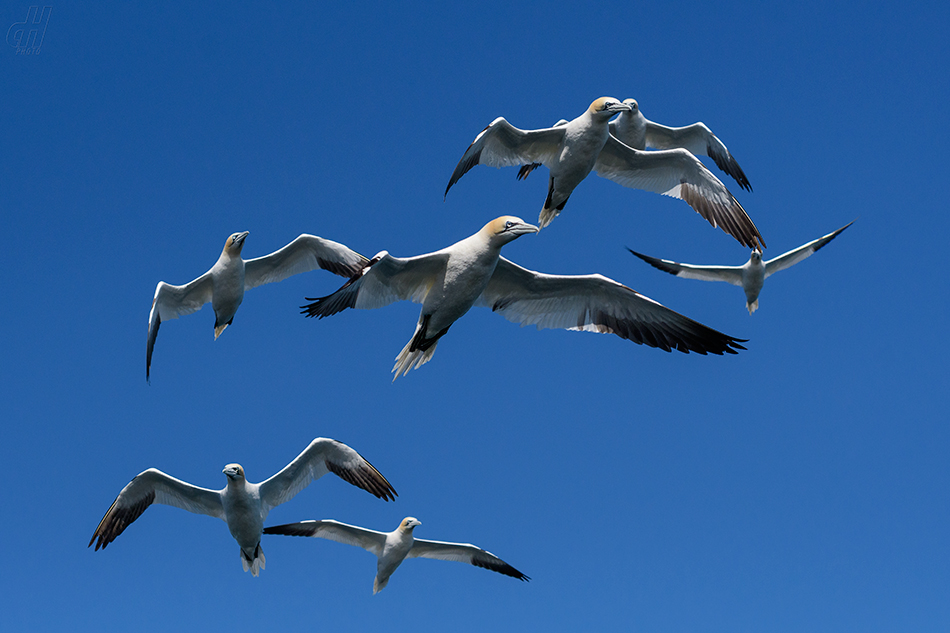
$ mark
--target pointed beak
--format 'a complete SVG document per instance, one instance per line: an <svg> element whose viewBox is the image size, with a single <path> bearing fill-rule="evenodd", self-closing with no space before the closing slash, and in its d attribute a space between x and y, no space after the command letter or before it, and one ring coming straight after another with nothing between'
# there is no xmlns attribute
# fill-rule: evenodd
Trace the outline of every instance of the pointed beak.
<svg viewBox="0 0 950 633"><path fill-rule="evenodd" d="M249 230L244 232L238 235L234 241L235 246L239 246L242 245L246 238L249 234Z"/></svg>

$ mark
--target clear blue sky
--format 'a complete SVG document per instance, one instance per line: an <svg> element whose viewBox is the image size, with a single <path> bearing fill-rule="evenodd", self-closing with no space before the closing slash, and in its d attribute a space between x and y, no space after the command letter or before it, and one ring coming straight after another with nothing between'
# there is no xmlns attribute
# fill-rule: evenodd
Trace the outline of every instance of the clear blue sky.
<svg viewBox="0 0 950 633"><path fill-rule="evenodd" d="M322 630L946 631L950 623L947 280L941 265L947 236L947 4L893 3L859 9L822 3L633 3L553 5L481 2L471 6L297 3L253 9L220 2L201 6L55 3L38 56L0 47L3 308L0 312L0 439L4 477L0 629L9 630L248 630ZM535 222L545 195L545 169L520 184L513 169L474 168L442 199L452 169L474 136L498 115L525 129L575 117L600 95L637 98L646 117L674 126L703 120L726 142L752 182L750 194L712 167L749 211L774 256L857 219L835 242L805 262L770 279L751 318L738 287L674 279L633 258L625 248L691 263L741 264L749 252L679 202L589 177L550 228L506 246L505 256L531 269L554 273L602 273L714 328L748 340L748 351L732 357L668 354L610 336L520 327L479 308L453 326L431 363L391 384L391 362L412 334L419 306L407 303L315 321L297 314L304 297L335 291L342 280L321 270L249 292L231 327L215 342L211 307L161 327L148 386L144 374L147 314L157 281L183 284L210 268L230 232L249 230L245 257L267 254L304 232L335 239L365 254L415 255L443 248L505 213ZM103 553L85 547L97 523L123 485L148 466L215 490L224 486L223 465L240 461L253 482L271 476L317 436L334 437L356 448L387 476L400 495L388 505L330 475L271 513L268 524L327 517L389 531L407 514L424 521L416 536L477 543L533 577L529 584L459 564L411 560L373 597L374 558L361 550L321 540L265 537L267 569L256 579L242 572L236 544L220 521L154 505ZM25 19L30 3L4 2L0 30Z"/></svg>

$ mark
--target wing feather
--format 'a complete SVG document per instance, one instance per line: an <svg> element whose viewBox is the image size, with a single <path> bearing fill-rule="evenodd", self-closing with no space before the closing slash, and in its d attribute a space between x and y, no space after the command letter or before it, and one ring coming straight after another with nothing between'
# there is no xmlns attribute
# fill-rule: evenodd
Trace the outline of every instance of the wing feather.
<svg viewBox="0 0 950 633"><path fill-rule="evenodd" d="M98 525L90 541L89 546L96 542L95 550L103 549L118 536L152 504L156 503L177 507L198 514L204 514L225 520L220 492L195 486L170 476L154 468L150 468L136 476L119 494Z"/></svg>
<svg viewBox="0 0 950 633"><path fill-rule="evenodd" d="M700 122L684 127L670 127L646 120L646 147L661 149L682 148L686 149L695 155L703 154L709 156L721 170L733 177L742 188L752 192L751 186L745 174L725 145L704 123Z"/></svg>
<svg viewBox="0 0 950 633"><path fill-rule="evenodd" d="M313 235L302 234L282 248L268 255L245 261L245 290L265 284L279 282L291 276L320 268L345 277L352 277L368 264L368 259L342 244Z"/></svg>
<svg viewBox="0 0 950 633"><path fill-rule="evenodd" d="M419 539L414 539L413 546L406 557L418 557L466 563L526 581L530 580L530 578L493 554L474 545L470 544L445 542Z"/></svg>
<svg viewBox="0 0 950 633"><path fill-rule="evenodd" d="M360 547L378 556L382 555L386 537L385 533L339 522L334 520L311 520L263 528L263 533L320 538Z"/></svg>
<svg viewBox="0 0 950 633"><path fill-rule="evenodd" d="M530 163L538 163L548 165L555 159L564 135L564 129L560 126L535 130L522 130L511 125L502 117L498 117L478 135L465 152L456 167L445 190L446 195L451 187L474 166L479 164L497 167L518 166Z"/></svg>
<svg viewBox="0 0 950 633"><path fill-rule="evenodd" d="M525 325L535 325L539 328L557 328L615 334L629 340L668 351L674 349L686 353L712 354L735 353L737 349L745 349L740 343L745 341L721 333L688 318L619 283L598 274L572 276L550 275L527 270L501 257L486 289L479 298L479 304L489 307L511 321Z"/></svg>
<svg viewBox="0 0 950 633"><path fill-rule="evenodd" d="M741 205L721 182L695 156L685 149L675 149L656 151L640 151L626 145L610 135L594 167L599 175L627 187L645 190L681 199L685 201L714 227L719 227L750 248L765 247L764 241L758 230Z"/></svg>
<svg viewBox="0 0 950 633"><path fill-rule="evenodd" d="M822 248L853 223L853 221L843 227L829 234L805 244L773 259L765 262L765 277L768 277L776 272L783 270L805 259Z"/></svg>
<svg viewBox="0 0 950 633"><path fill-rule="evenodd" d="M445 271L448 253L444 251L408 258L396 258L383 251L368 262L366 267L334 293L325 297L316 298L306 297L313 302L302 307L302 313L308 316L321 318L335 314L347 308L366 309L380 308L400 300L408 300L422 304L432 285L441 283Z"/></svg>
<svg viewBox="0 0 950 633"><path fill-rule="evenodd" d="M742 267L730 266L701 266L679 263L669 260L659 259L639 253L628 248L632 254L660 270L682 278L709 281L718 281L725 282L738 286L742 286Z"/></svg>
<svg viewBox="0 0 950 633"><path fill-rule="evenodd" d="M150 374L150 365L155 343L161 322L193 313L212 300L213 290L210 271L183 286L176 286L160 281L157 286L154 295L149 317L147 345L147 381Z"/></svg>
<svg viewBox="0 0 950 633"><path fill-rule="evenodd" d="M327 438L315 438L304 451L278 473L260 484L260 496L266 512L275 507L290 500L312 482L331 472L355 486L359 487L384 500L393 500L396 493L385 477L356 451L343 443Z"/></svg>

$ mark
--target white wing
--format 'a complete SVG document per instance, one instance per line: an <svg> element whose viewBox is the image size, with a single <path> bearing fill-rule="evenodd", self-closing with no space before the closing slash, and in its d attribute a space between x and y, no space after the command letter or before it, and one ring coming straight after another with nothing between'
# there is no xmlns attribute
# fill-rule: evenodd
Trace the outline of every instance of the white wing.
<svg viewBox="0 0 950 633"><path fill-rule="evenodd" d="M380 308L400 300L408 300L422 304L432 285L442 283L449 255L444 251L408 258L396 258L383 251L372 259L363 271L334 293L322 298L307 298L311 303L303 307L302 313L321 318L335 314L347 308L368 309Z"/></svg>
<svg viewBox="0 0 950 633"><path fill-rule="evenodd" d="M180 286L171 285L164 282L159 282L156 288L149 317L147 347L147 381L149 377L151 359L156 338L162 321L176 319L180 316L193 313L212 300L213 289L210 271L187 284Z"/></svg>
<svg viewBox="0 0 950 633"><path fill-rule="evenodd" d="M278 473L260 484L260 496L265 514L275 507L288 501L312 482L331 472L353 485L361 488L385 500L393 500L396 493L385 477L357 452L348 446L335 440L326 438L316 438L303 452Z"/></svg>
<svg viewBox="0 0 950 633"><path fill-rule="evenodd" d="M732 266L700 266L680 263L652 257L639 253L628 248L631 253L658 269L683 278L710 281L721 281L742 287L742 267Z"/></svg>
<svg viewBox="0 0 950 633"><path fill-rule="evenodd" d="M265 284L281 281L291 276L321 268L343 277L351 277L357 273L368 263L368 259L342 244L311 235L303 234L284 247L268 255L245 261L245 290Z"/></svg>
<svg viewBox="0 0 950 633"><path fill-rule="evenodd" d="M455 543L418 539L414 539L413 546L406 558L418 557L467 563L525 581L530 580L527 576L493 554L472 544Z"/></svg>
<svg viewBox="0 0 950 633"><path fill-rule="evenodd" d="M853 223L852 222L837 230L829 234L805 244L793 250L765 262L765 277L787 268L799 262L808 257L830 242L839 234Z"/></svg>
<svg viewBox="0 0 950 633"><path fill-rule="evenodd" d="M98 525L90 541L89 547L98 539L95 549L105 548L148 508L153 502L176 507L198 514L203 514L226 520L219 491L202 488L174 478L152 467L136 476L119 494Z"/></svg>
<svg viewBox="0 0 950 633"><path fill-rule="evenodd" d="M386 533L376 531L331 520L311 520L263 528L263 534L274 534L322 538L362 548L374 554L378 557L382 555L386 539Z"/></svg>
<svg viewBox="0 0 950 633"><path fill-rule="evenodd" d="M659 193L684 200L714 227L719 227L750 248L757 248L757 242L765 246L760 233L741 205L718 179L689 151L682 149L655 151L639 151L624 144L611 135L593 168L599 175L627 187Z"/></svg>
<svg viewBox="0 0 950 633"><path fill-rule="evenodd" d="M558 150L564 135L564 129L560 126L535 130L521 130L508 123L503 117L499 117L478 135L463 155L453 173L447 186L445 193L468 171L476 165L480 164L498 167L519 166L531 163L539 163L548 165L556 159Z"/></svg>
<svg viewBox="0 0 950 633"><path fill-rule="evenodd" d="M532 324L540 328L559 328L615 334L629 340L668 351L675 349L685 353L692 351L701 354L736 353L735 349L746 349L738 343L745 341L718 332L669 309L631 289L601 275L564 276L543 274L525 269L501 257L486 289L479 298L479 305L487 306L511 321L525 325Z"/></svg>
<svg viewBox="0 0 950 633"><path fill-rule="evenodd" d="M725 145L706 125L701 122L682 127L669 127L646 120L646 146L658 149L685 148L695 155L703 154L711 157L718 167L735 179L742 188L751 191L751 186L745 174Z"/></svg>

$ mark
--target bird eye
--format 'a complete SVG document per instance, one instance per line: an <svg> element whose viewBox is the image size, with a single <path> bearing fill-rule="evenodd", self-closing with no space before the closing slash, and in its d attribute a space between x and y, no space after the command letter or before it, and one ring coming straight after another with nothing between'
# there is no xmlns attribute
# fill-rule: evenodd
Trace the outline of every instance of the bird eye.
<svg viewBox="0 0 950 633"><path fill-rule="evenodd" d="M510 221L506 221L505 228L506 230L511 228L513 225L514 224Z"/></svg>

